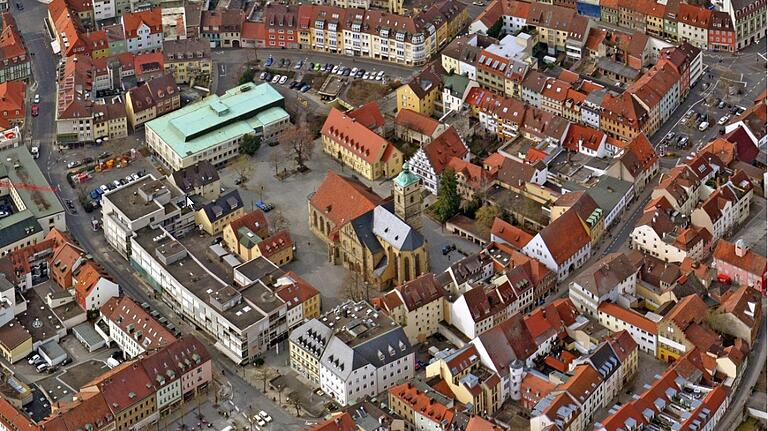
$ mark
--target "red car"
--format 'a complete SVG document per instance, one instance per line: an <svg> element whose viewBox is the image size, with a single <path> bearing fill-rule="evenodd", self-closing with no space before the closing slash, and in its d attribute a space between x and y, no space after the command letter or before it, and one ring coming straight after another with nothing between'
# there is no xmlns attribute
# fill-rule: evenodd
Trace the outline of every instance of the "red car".
<svg viewBox="0 0 768 431"><path fill-rule="evenodd" d="M39 110L39 106L37 105L33 105L32 108L31 113L33 117L34 117L38 116Z"/></svg>

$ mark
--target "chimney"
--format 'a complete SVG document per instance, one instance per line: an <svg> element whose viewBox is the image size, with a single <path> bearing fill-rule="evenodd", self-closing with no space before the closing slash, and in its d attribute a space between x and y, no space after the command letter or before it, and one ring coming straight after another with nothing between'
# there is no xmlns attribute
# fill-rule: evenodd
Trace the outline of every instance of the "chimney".
<svg viewBox="0 0 768 431"><path fill-rule="evenodd" d="M745 256L749 248L748 247L741 238L737 240L734 246L736 256L742 258Z"/></svg>

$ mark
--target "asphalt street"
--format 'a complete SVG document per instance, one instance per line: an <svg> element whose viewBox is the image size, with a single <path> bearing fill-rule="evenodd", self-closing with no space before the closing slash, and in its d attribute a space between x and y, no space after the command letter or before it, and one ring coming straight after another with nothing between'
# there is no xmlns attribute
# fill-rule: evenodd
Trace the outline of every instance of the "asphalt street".
<svg viewBox="0 0 768 431"><path fill-rule="evenodd" d="M283 410L234 372L237 368L212 345L215 341L183 322L162 303L149 295L147 287L134 270L130 269L125 260L109 249L100 233L94 233L90 228L90 216L82 213L76 214L67 214L67 225L71 236L83 248L97 259L107 272L112 275L127 295L139 302L147 302L171 320L185 333L194 333L206 344L219 370L227 369L226 378L232 385L234 404L243 406L253 404L270 413L275 420L270 426L274 429L298 430L302 428L303 421ZM61 170L52 169L59 155L52 145L55 133L54 125L55 87L58 57L53 54L50 45L50 40L43 27L44 20L47 15L47 5L37 2L25 2L25 9L23 13L15 13L15 17L33 59L33 67L35 82L32 87L41 97L40 115L29 121L32 139L41 142L41 155L37 162L48 177L50 183L62 185L61 191L57 194L60 200L67 199L76 200L75 191L66 185L66 181L62 174L57 175Z"/></svg>

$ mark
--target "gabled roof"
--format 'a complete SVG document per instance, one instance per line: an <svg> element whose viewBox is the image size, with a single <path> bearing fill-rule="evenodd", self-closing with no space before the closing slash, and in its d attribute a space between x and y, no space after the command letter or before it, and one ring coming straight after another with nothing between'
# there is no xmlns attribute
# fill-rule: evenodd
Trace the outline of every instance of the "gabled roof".
<svg viewBox="0 0 768 431"><path fill-rule="evenodd" d="M290 234L287 230L283 230L272 235L258 243L257 245L262 256L268 258L287 249L292 248L294 243L291 238Z"/></svg>
<svg viewBox="0 0 768 431"><path fill-rule="evenodd" d="M664 320L672 321L680 328L684 330L693 322L700 322L706 317L708 308L705 302L697 295L690 295L677 302L673 308L664 316Z"/></svg>
<svg viewBox="0 0 768 431"><path fill-rule="evenodd" d="M426 273L406 283L395 288L407 310L412 311L431 303L443 297L447 296L448 292L437 281L434 273Z"/></svg>
<svg viewBox="0 0 768 431"><path fill-rule="evenodd" d="M424 146L423 150L427 158L430 162L436 174L441 174L445 169L451 159L455 157L462 159L466 156L469 151L457 131L451 126L429 143Z"/></svg>
<svg viewBox="0 0 768 431"><path fill-rule="evenodd" d="M385 156L388 149L393 146L391 143L351 117L334 108L332 108L322 128L321 133L333 140L346 149L369 164L373 164L386 160Z"/></svg>
<svg viewBox="0 0 768 431"><path fill-rule="evenodd" d="M372 101L359 107L347 112L347 115L366 127L373 130L384 126L384 119L376 102Z"/></svg>
<svg viewBox="0 0 768 431"><path fill-rule="evenodd" d="M516 248L519 249L523 248L528 242L533 239L533 235L509 223L498 217L495 217L491 230L491 234L497 237Z"/></svg>
<svg viewBox="0 0 768 431"><path fill-rule="evenodd" d="M200 187L219 181L220 178L218 172L209 161L205 160L196 163L192 165L173 172L172 175L175 185L184 193L189 193Z"/></svg>
<svg viewBox="0 0 768 431"><path fill-rule="evenodd" d="M317 190L310 198L310 205L319 211L335 225L332 229L335 231L339 229L345 224L371 210L385 200L379 196L371 189L357 179L341 176L330 170Z"/></svg>
<svg viewBox="0 0 768 431"><path fill-rule="evenodd" d="M164 74L151 80L140 86L129 90L131 104L134 112L137 113L151 108L167 100L173 99L175 97L179 97L180 91L175 81L173 74Z"/></svg>
<svg viewBox="0 0 768 431"><path fill-rule="evenodd" d="M609 302L603 302L598 308L599 311L605 313L631 325L639 328L649 333L653 334L657 334L657 325L652 321L646 317L634 311Z"/></svg>
<svg viewBox="0 0 768 431"><path fill-rule="evenodd" d="M440 125L440 122L428 116L416 112L409 109L401 109L397 114L394 120L394 124L397 126L401 126L412 130L424 135L431 137Z"/></svg>
<svg viewBox="0 0 768 431"><path fill-rule="evenodd" d="M175 336L163 325L152 316L145 309L128 297L112 297L100 308L100 313L103 318L111 322L126 334L131 337L146 350L150 350L165 346L176 340ZM140 340L135 339L140 332Z"/></svg>
<svg viewBox="0 0 768 431"><path fill-rule="evenodd" d="M658 161L659 157L647 137L641 133L631 140L620 157L620 161L624 167L628 170L633 177L637 178L640 173L649 170Z"/></svg>
<svg viewBox="0 0 768 431"><path fill-rule="evenodd" d="M308 428L307 431L358 431L357 425L351 416L348 412L344 412L321 422Z"/></svg>
<svg viewBox="0 0 768 431"><path fill-rule="evenodd" d="M759 149L750 136L744 126L739 125L724 136L727 141L733 143L736 147L736 158L739 160L749 164L753 164L759 153ZM755 129L759 130L759 125ZM753 131L752 127L750 127L750 131Z"/></svg>
<svg viewBox="0 0 768 431"><path fill-rule="evenodd" d="M720 306L718 310L719 313L727 313L732 315L753 331L757 329L757 326L761 324L762 319L761 298L760 292L754 288L749 286L743 285L730 292L730 293ZM749 342L750 340L744 340Z"/></svg>
<svg viewBox="0 0 768 431"><path fill-rule="evenodd" d="M138 29L144 25L148 27L150 31L150 34L162 34L162 17L160 8L153 8L148 10L133 12L125 12L122 16L122 20L124 32L126 38L134 38L138 37Z"/></svg>
<svg viewBox="0 0 768 431"><path fill-rule="evenodd" d="M509 319L495 326L477 337L476 342L481 343L487 353L496 371L503 375L507 374L511 363L516 360L525 360L537 351L537 346L527 329L523 321L523 314L517 313Z"/></svg>
<svg viewBox="0 0 768 431"><path fill-rule="evenodd" d="M765 275L768 264L765 257L761 256L752 250L746 248L744 244L732 243L720 238L713 252L713 258L734 266L754 275L761 277ZM738 256L736 248L739 244L744 250L744 256Z"/></svg>
<svg viewBox="0 0 768 431"><path fill-rule="evenodd" d="M576 211L569 209L543 229L539 233L547 248L558 265L565 262L582 248L591 243L591 239Z"/></svg>
<svg viewBox="0 0 768 431"><path fill-rule="evenodd" d="M589 291L599 298L609 293L624 281L628 279L638 272L639 268L635 266L625 254L621 253L612 253L605 256L592 265L573 280L574 283Z"/></svg>

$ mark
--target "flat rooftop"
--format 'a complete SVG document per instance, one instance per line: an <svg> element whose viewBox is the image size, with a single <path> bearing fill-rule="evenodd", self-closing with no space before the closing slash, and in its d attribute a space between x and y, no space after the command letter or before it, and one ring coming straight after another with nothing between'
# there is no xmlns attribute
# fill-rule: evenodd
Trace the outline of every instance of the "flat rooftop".
<svg viewBox="0 0 768 431"><path fill-rule="evenodd" d="M215 94L148 122L145 126L155 133L181 157L187 157L230 139L253 131L288 115L283 108L283 97L269 83L258 84L248 83L228 90L221 97Z"/></svg>
<svg viewBox="0 0 768 431"><path fill-rule="evenodd" d="M489 189L488 196L488 200L492 202L497 206L501 208L506 208L543 227L548 225L550 218L548 214L543 211L541 204L516 192L500 187L496 186Z"/></svg>
<svg viewBox="0 0 768 431"><path fill-rule="evenodd" d="M371 306L364 301L356 302L348 301L335 307L319 317L320 321L334 330L337 337L344 343L353 348L362 343L372 339L390 331L396 327L396 323L390 317L383 313L377 311Z"/></svg>
<svg viewBox="0 0 768 431"><path fill-rule="evenodd" d="M125 216L131 220L136 220L149 214L164 208L167 213L176 209L175 205L171 204L163 206L153 200L146 203L138 192L141 187L150 186L157 188L157 186L165 186L170 192L172 198L178 197L180 193L176 187L165 178L155 179L148 175L134 182L127 184L105 194L105 195Z"/></svg>
<svg viewBox="0 0 768 431"><path fill-rule="evenodd" d="M47 340L54 336L60 331L64 331L64 326L45 302L43 297L38 293L38 289L42 289L47 292L48 287L38 286L24 293L27 300L27 310L16 316L23 326L29 331L32 336L33 343Z"/></svg>
<svg viewBox="0 0 768 431"><path fill-rule="evenodd" d="M285 273L266 258L260 256L236 267L235 270L239 272L251 281L256 281L270 275L276 278L281 276Z"/></svg>
<svg viewBox="0 0 768 431"><path fill-rule="evenodd" d="M224 296L228 296L228 292L236 289L222 280L212 275L197 262L206 262L206 257L194 256L198 259L193 258L188 251L186 256L172 264L166 265L156 258L157 263L164 267L174 278L185 286L187 290L220 314L233 325L242 330L247 328L266 317L263 314L242 302L224 311L219 311L216 305L212 304L210 296L222 290ZM156 250L161 247L178 241L167 236L154 240L162 233L158 229L144 228L136 232L134 239L140 246L154 257L156 257Z"/></svg>
<svg viewBox="0 0 768 431"><path fill-rule="evenodd" d="M64 211L63 207L52 191L46 190L50 185L27 149L22 146L14 148L8 148L0 151L0 182L8 181L14 184L25 184L42 188L43 190L31 188L16 188L17 193L24 204L36 219L45 218ZM0 219L0 229L2 229L4 221Z"/></svg>

